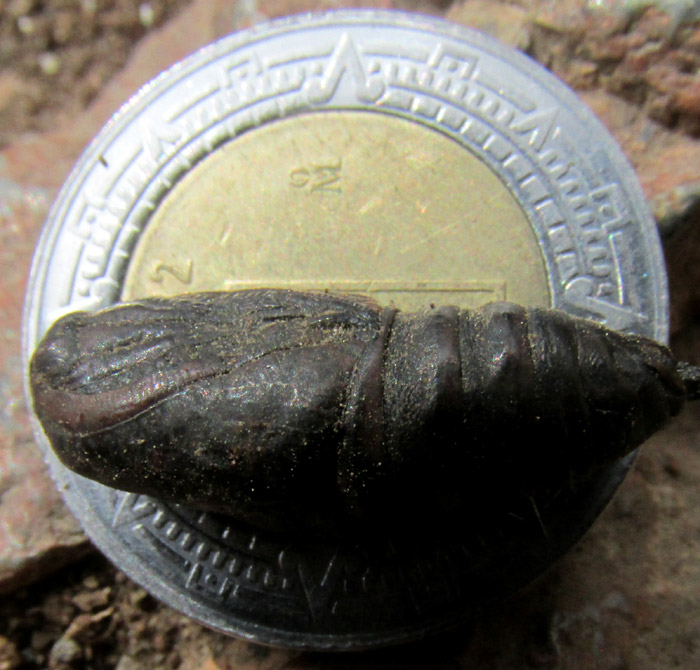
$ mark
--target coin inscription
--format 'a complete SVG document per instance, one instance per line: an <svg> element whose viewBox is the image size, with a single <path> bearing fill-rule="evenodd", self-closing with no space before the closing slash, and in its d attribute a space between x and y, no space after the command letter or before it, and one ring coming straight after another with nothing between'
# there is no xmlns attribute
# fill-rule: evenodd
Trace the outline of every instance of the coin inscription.
<svg viewBox="0 0 700 670"><path fill-rule="evenodd" d="M165 275L169 275L182 284L186 285L191 283L193 272L193 260L188 258L183 263L181 266L175 266L156 259L154 263L150 275L150 281L160 284L164 281Z"/></svg>
<svg viewBox="0 0 700 670"><path fill-rule="evenodd" d="M342 160L340 159L334 164L319 164L306 167L301 167L294 169L290 172L290 185L298 189L307 189L311 192L322 191L341 193L341 183L340 185L342 165Z"/></svg>

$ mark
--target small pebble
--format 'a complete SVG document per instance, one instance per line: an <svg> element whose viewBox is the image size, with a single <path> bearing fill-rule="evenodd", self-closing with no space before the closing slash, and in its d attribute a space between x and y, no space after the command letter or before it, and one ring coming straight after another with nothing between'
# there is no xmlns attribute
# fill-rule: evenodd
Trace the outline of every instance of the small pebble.
<svg viewBox="0 0 700 670"><path fill-rule="evenodd" d="M88 592L79 593L72 598L72 602L83 612L90 612L99 609L105 608L109 603L111 595L111 587L106 587L102 589Z"/></svg>
<svg viewBox="0 0 700 670"><path fill-rule="evenodd" d="M14 643L6 637L0 635L0 670L14 670L21 667L22 659Z"/></svg>
<svg viewBox="0 0 700 670"><path fill-rule="evenodd" d="M141 4L138 11L139 15L139 20L142 26L148 28L152 26L154 22L155 18L155 12L151 4L146 2Z"/></svg>
<svg viewBox="0 0 700 670"><path fill-rule="evenodd" d="M94 590L99 587L99 581L95 575L89 575L83 579L83 586L88 589Z"/></svg>
<svg viewBox="0 0 700 670"><path fill-rule="evenodd" d="M49 52L44 52L38 56L39 65L43 73L48 76L52 76L58 73L60 69L60 60L56 54Z"/></svg>
<svg viewBox="0 0 700 670"><path fill-rule="evenodd" d="M49 667L58 669L69 664L74 663L82 658L83 654L82 648L76 641L69 637L61 637L56 641L51 649L49 656Z"/></svg>
<svg viewBox="0 0 700 670"><path fill-rule="evenodd" d="M36 28L34 20L29 16L21 16L17 18L17 26L20 33L26 36L32 35L35 31Z"/></svg>

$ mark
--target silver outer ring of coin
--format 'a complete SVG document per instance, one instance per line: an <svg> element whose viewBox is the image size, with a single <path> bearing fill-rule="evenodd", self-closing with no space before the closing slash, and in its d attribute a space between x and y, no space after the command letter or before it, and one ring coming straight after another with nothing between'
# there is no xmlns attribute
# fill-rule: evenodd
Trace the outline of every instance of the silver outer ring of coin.
<svg viewBox="0 0 700 670"><path fill-rule="evenodd" d="M95 310L117 302L131 252L150 216L170 189L198 160L247 130L290 115L326 110L363 110L411 119L451 137L490 166L523 206L542 249L554 307L613 326L666 341L668 324L665 270L656 229L635 176L609 134L573 93L533 61L480 33L427 17L383 11L343 11L281 20L224 38L172 67L141 90L110 121L81 157L55 203L37 248L28 287L23 332L25 368L39 338L58 317L74 310ZM91 539L128 575L168 604L218 631L273 645L312 649L357 649L403 642L457 625L534 578L579 539L607 503L627 471L631 458L614 466L568 501L565 510L544 510L551 540L506 547L494 574L484 571L466 536L438 548L374 547L369 551L322 541L298 545L272 535L251 532L231 521L105 487L70 472L58 462L35 418L34 429L58 487Z"/></svg>

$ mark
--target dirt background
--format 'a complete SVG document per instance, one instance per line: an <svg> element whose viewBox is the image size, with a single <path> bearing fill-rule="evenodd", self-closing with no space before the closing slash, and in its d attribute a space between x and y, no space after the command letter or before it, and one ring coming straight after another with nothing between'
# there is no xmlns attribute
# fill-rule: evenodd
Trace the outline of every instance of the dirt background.
<svg viewBox="0 0 700 670"><path fill-rule="evenodd" d="M303 0L152 0L0 0L0 373L0 670L69 669L326 670L430 670L543 668L633 670L700 667L700 411L691 408L642 450L637 466L604 514L584 540L537 584L464 630L405 648L344 656L288 653L229 639L207 630L159 603L129 580L93 549L63 506L45 471L32 437L23 400L19 344L21 306L31 254L50 203L82 149L121 103L159 71L217 37L275 16L343 6L376 6L423 11L477 27L528 53L568 82L613 132L636 169L664 236L672 301L672 345L676 354L700 364L700 7L699 2L606 0L428 2L408 0L355 3Z"/></svg>

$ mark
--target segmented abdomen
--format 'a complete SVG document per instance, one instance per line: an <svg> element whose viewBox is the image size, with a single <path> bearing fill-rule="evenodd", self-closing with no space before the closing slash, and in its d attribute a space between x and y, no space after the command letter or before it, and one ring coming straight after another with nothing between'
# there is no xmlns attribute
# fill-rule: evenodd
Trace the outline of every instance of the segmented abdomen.
<svg viewBox="0 0 700 670"><path fill-rule="evenodd" d="M92 314L69 315L53 326L34 354L31 376L36 411L57 454L68 467L111 486L228 513L267 527L333 531L342 527L448 514L468 508L487 493L528 495L538 488L569 485L635 448L679 410L685 393L668 350L649 339L621 335L561 312L496 303L468 312L445 306L414 315L381 308L363 298L262 290L153 299Z"/></svg>

